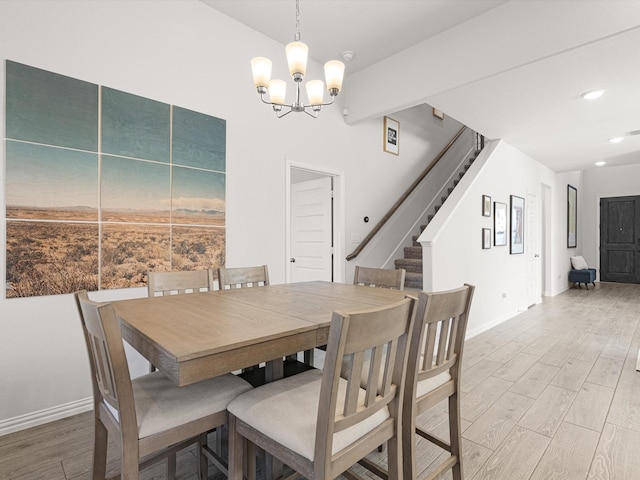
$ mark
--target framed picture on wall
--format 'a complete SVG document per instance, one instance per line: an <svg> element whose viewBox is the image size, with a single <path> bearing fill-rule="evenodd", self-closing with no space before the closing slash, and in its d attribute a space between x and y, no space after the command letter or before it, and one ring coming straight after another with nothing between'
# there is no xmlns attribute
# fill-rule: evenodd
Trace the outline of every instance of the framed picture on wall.
<svg viewBox="0 0 640 480"><path fill-rule="evenodd" d="M577 248L577 189L571 185L567 185L567 248Z"/></svg>
<svg viewBox="0 0 640 480"><path fill-rule="evenodd" d="M494 246L507 246L507 204L499 202L494 202Z"/></svg>
<svg viewBox="0 0 640 480"><path fill-rule="evenodd" d="M395 155L399 155L399 137L400 129L399 122L390 118L385 116L384 119L384 130L383 147L385 152L391 153Z"/></svg>
<svg viewBox="0 0 640 480"><path fill-rule="evenodd" d="M491 197L487 195L482 195L482 216L489 217L491 216Z"/></svg>
<svg viewBox="0 0 640 480"><path fill-rule="evenodd" d="M522 197L511 195L510 197L511 209L510 224L511 224L510 247L510 254L520 254L524 253L524 217L525 201Z"/></svg>
<svg viewBox="0 0 640 480"><path fill-rule="evenodd" d="M482 228L482 249L490 249L491 247L491 229L489 228Z"/></svg>

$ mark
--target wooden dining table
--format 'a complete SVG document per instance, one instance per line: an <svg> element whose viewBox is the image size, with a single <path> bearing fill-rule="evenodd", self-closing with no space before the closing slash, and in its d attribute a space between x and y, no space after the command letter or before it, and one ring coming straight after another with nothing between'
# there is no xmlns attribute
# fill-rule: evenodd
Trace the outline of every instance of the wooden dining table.
<svg viewBox="0 0 640 480"><path fill-rule="evenodd" d="M315 281L189 294L114 301L113 305L120 320L123 338L177 385L182 386L264 362L270 361L326 344L333 311L356 311L389 304L403 299L407 292L346 284Z"/></svg>

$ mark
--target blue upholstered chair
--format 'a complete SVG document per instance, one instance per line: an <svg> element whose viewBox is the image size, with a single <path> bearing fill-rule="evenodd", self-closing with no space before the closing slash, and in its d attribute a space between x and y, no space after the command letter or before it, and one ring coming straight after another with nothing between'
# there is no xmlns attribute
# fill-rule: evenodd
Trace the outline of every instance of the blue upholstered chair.
<svg viewBox="0 0 640 480"><path fill-rule="evenodd" d="M575 256L571 258L572 269L569 272L569 282L572 284L577 284L580 289L580 283L584 283L588 291L588 283L592 283L595 288L596 268L589 268L586 262L582 256Z"/></svg>

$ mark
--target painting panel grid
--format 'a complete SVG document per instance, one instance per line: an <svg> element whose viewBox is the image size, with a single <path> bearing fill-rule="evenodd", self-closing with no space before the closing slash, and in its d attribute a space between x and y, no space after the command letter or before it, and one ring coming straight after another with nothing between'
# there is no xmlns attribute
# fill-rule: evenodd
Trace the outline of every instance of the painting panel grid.
<svg viewBox="0 0 640 480"><path fill-rule="evenodd" d="M215 267L224 264L225 246L226 122L218 118L12 62L7 60L7 97L19 95L27 99L8 98L6 147L7 155L7 243L6 297L16 297L69 293L83 288L89 290L146 286L146 272L152 270L184 270ZM66 124L87 127L70 131Z"/></svg>

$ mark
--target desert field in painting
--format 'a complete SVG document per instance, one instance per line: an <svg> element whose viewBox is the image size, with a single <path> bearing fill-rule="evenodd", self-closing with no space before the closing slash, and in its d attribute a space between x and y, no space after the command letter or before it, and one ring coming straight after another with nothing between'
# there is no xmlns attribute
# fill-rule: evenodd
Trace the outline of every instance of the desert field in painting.
<svg viewBox="0 0 640 480"><path fill-rule="evenodd" d="M225 252L225 238L224 229L204 227L161 226L140 224L102 224L102 235L101 288L105 289L147 286L147 271L191 270L216 267L224 264Z"/></svg>
<svg viewBox="0 0 640 480"><path fill-rule="evenodd" d="M7 239L6 294L7 298L62 294L84 289L94 291L98 289L98 224L81 224L62 222L39 222L31 221L25 222L7 221Z"/></svg>
<svg viewBox="0 0 640 480"><path fill-rule="evenodd" d="M170 211L162 211L144 212L124 210L110 210L102 209L102 221L113 222L153 223L164 223L196 225L221 226L225 226L225 217L224 213L210 214L197 212L187 213L179 211L172 212L170 217Z"/></svg>
<svg viewBox="0 0 640 480"><path fill-rule="evenodd" d="M157 212L146 213L133 211L119 217L133 223L102 223L100 232L98 223L76 223L61 221L21 221L7 220L7 263L6 294L8 298L69 293L82 289L90 290L137 287L147 285L147 271L189 270L216 267L224 264L225 254L225 229L214 226L151 224L158 223ZM13 209L12 218L19 213L24 219L59 220L60 211L52 209L48 218L44 209ZM82 208L76 213L68 209L63 215L63 219L71 218L76 219L85 212Z"/></svg>
<svg viewBox="0 0 640 480"><path fill-rule="evenodd" d="M90 221L98 221L98 213L97 209L87 207L75 208L53 208L17 207L7 206L6 211L6 215L7 219L31 219L42 220L63 221L67 220Z"/></svg>

